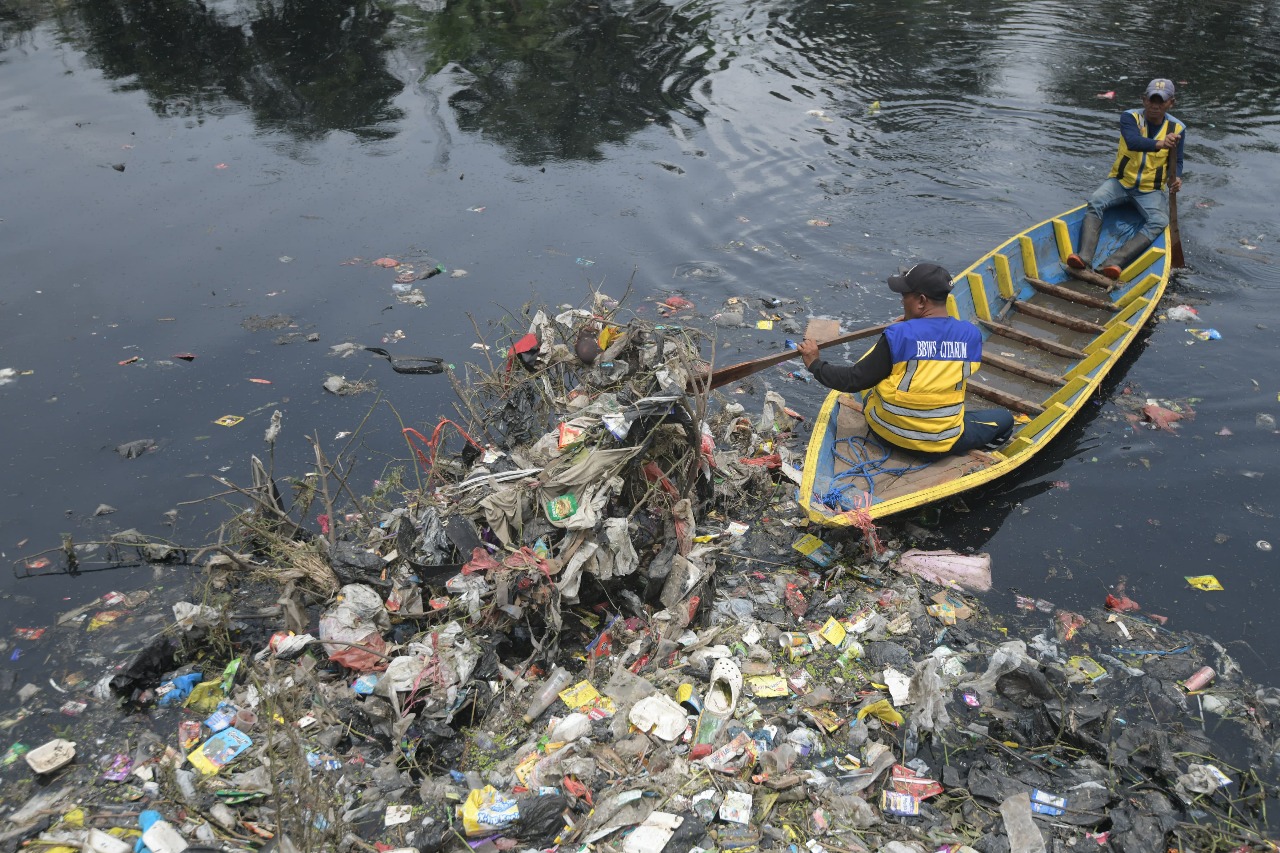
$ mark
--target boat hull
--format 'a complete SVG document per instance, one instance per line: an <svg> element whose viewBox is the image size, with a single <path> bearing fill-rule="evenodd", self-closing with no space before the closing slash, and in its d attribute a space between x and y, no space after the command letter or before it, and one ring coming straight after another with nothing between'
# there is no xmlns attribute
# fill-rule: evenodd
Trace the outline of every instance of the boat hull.
<svg viewBox="0 0 1280 853"><path fill-rule="evenodd" d="M976 323L984 335L984 365L970 380L969 408L991 408L993 403L1013 411L1019 420L1010 441L996 452L975 451L927 463L864 439L868 432L854 396L831 391L820 410L806 454L799 498L811 521L832 528L866 523L866 519L892 515L968 491L1011 473L1034 457L1077 415L1138 336L1155 311L1168 282L1170 269L1168 229L1107 288L1100 276L1090 281L1078 281L1064 263L1077 241L1086 209L1083 205L1037 224L1006 241L957 275L948 308L953 316ZM1107 213L1095 258L1102 259L1140 228L1139 212L1124 206ZM884 452L891 454L878 474L868 461Z"/></svg>

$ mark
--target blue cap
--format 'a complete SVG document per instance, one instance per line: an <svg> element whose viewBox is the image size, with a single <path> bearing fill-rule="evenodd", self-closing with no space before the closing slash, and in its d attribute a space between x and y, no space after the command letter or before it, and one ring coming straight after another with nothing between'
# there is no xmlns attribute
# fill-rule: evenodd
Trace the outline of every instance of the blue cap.
<svg viewBox="0 0 1280 853"><path fill-rule="evenodd" d="M1145 91L1145 96L1149 98L1159 96L1162 100L1167 101L1174 98L1176 93L1176 88L1174 84L1171 80L1163 78L1152 79Z"/></svg>

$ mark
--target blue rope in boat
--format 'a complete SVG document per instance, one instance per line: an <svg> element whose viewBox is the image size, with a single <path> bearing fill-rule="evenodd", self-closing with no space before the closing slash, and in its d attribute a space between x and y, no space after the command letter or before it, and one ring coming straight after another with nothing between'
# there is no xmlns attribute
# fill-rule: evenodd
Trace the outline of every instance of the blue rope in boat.
<svg viewBox="0 0 1280 853"><path fill-rule="evenodd" d="M831 480L831 488L819 498L823 504L842 511L854 509L856 505L846 496L849 490L865 491L874 500L876 479L880 475L899 476L928 467L928 462L912 466L887 466L891 453L884 443L874 435L852 436L834 441L832 450L833 456L848 465L848 469L837 474ZM861 488L856 480L866 481L866 489ZM842 446L848 447L842 453Z"/></svg>

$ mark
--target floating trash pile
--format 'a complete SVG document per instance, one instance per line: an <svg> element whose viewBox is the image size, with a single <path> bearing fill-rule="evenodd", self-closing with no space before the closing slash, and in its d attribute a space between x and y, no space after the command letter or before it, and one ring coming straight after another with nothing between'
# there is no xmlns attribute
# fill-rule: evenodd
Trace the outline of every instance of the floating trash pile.
<svg viewBox="0 0 1280 853"><path fill-rule="evenodd" d="M705 342L695 329L640 322L600 295L589 309L531 312L527 326L483 346L488 365L457 377L459 419L442 419L429 435L405 429L415 464L369 496L352 494L341 463L316 448L317 467L285 504L269 470L256 460L246 507L220 542L201 555L200 596L175 583L152 594L106 595L14 640L14 654L46 654L50 683L12 690L22 703L4 719L0 844L46 850L418 850L547 850L697 853L714 850L861 851L1274 850L1265 809L1272 798L1280 691L1248 684L1225 648L1147 616L1119 584L1093 612L1075 613L1029 598L1006 620L987 612L994 571L988 556L913 547L911 527L834 534L810 528L794 497L798 415L771 391L760 414L706 394ZM1211 591L1216 578L1198 575L1187 583ZM148 559L178 559L171 547Z"/></svg>

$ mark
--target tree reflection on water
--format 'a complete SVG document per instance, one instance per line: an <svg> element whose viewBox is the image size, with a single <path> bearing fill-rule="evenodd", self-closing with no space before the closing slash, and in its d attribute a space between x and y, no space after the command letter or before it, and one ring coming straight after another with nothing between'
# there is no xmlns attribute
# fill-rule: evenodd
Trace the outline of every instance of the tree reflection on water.
<svg viewBox="0 0 1280 853"><path fill-rule="evenodd" d="M318 138L331 131L347 131L364 138L388 138L397 132L391 124L403 116L391 103L404 86L386 67L387 33L395 12L365 0L287 0L249 5L231 4L208 5L190 0L76 0L52 12L62 36L110 79L118 80L122 89L145 91L154 110L163 115L201 118L247 107L261 128L285 131L301 139Z"/></svg>
<svg viewBox="0 0 1280 853"><path fill-rule="evenodd" d="M695 2L678 7L656 2L636 6L568 0L490 4L467 0L437 4L419 2L380 4L363 0L298 0L198 2L194 0L74 0L59 4L20 1L0 10L0 50L17 44L41 20L51 21L63 43L77 49L123 91L143 90L157 114L200 121L208 116L248 110L259 127L288 133L304 141L342 130L370 140L393 137L404 114L393 102L411 82L391 72L405 56L426 81L447 67L454 72L448 98L461 128L504 145L518 162L535 163L553 159L602 159L604 146L619 144L650 122L668 122L673 111L699 119L703 110L691 95L716 50L705 30L712 13Z"/></svg>
<svg viewBox="0 0 1280 853"><path fill-rule="evenodd" d="M605 146L624 142L628 136L652 122L667 123L675 111L700 121L704 110L692 96L695 85L707 74L708 59L715 51L706 31L713 7L692 3L678 6L657 2L634 5L558 0L530 3L489 4L472 0L458 0L422 20L421 35L434 52L426 72L432 74L452 63L464 71L460 86L449 98L460 127L503 144L517 161L525 164L564 159L599 160Z"/></svg>

